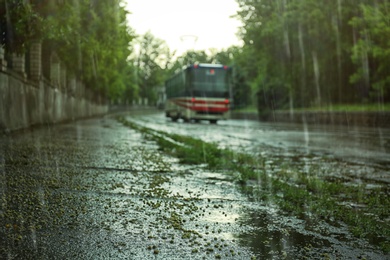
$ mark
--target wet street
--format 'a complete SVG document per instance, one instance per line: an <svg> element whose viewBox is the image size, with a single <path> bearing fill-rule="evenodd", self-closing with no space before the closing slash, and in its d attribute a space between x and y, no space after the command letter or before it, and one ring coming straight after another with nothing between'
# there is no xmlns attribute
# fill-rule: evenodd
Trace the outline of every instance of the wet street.
<svg viewBox="0 0 390 260"><path fill-rule="evenodd" d="M189 124L182 122L176 123L172 122L162 114L157 113L137 118L138 122L150 128L167 132L191 136L210 142L216 142L222 147L243 151L252 154L260 154L265 156L290 158L299 156L306 166L310 165L310 158L329 158L341 162L336 165L337 170L332 173L343 178L361 178L376 181L390 183L390 129L382 128L373 128L353 126L338 126L280 123L271 123L248 120L233 120L219 121L217 125L210 124L206 121L196 124ZM304 157L308 160L306 164Z"/></svg>
<svg viewBox="0 0 390 260"><path fill-rule="evenodd" d="M0 259L363 259L390 259L390 256L368 241L354 236L342 222L330 222L307 215L296 216L283 211L273 204L262 200L234 181L234 176L225 173L223 169L212 171L204 164L179 164L179 159L162 152L156 142L144 134L125 125L112 116L86 120L0 136ZM162 113L151 113L144 115L124 115L124 119L154 130L195 137L208 142L216 142L220 147L266 157L267 168L276 168L279 160L291 161L304 172L319 168L318 174L353 182L358 181L388 190L390 170L390 129L370 129L282 124L272 124L243 120L226 120L214 125L207 123L173 123L166 119ZM390 216L381 220L389 222Z"/></svg>
<svg viewBox="0 0 390 260"><path fill-rule="evenodd" d="M191 135L209 142L217 142L224 146L236 149L244 149L249 152L258 152L262 150L266 153L268 149L275 150L279 150L279 152L290 153L327 155L347 161L369 165L381 166L390 170L390 129L378 127L374 128L354 126L340 126L285 123L274 123L262 122L251 120L236 120L232 119L224 121L218 121L217 125L209 124L207 120L197 124L187 124L183 122L176 123L172 122L161 113L156 113L146 116L142 116L139 120L148 127L165 131L186 135Z"/></svg>

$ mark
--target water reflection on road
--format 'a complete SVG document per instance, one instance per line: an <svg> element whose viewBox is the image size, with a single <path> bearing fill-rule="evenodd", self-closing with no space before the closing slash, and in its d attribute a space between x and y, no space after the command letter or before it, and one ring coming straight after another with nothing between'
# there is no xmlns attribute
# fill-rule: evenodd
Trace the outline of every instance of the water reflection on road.
<svg viewBox="0 0 390 260"><path fill-rule="evenodd" d="M157 113L156 114L142 115L137 119L149 127L158 130L196 137L209 142L217 142L223 147L227 147L231 149L239 149L247 152L261 154L261 153L274 154L290 157L299 155L302 156L308 155L334 158L356 164L358 168L367 167L366 171L372 171L371 167L378 168L381 176L374 176L382 181L390 182L390 129L347 126L307 125L280 123L270 123L247 120L233 120L219 121L217 125L213 125L206 122L195 123L173 122L165 118L163 114Z"/></svg>
<svg viewBox="0 0 390 260"><path fill-rule="evenodd" d="M246 120L234 120L220 121L216 126L206 122L196 123L172 122L160 114L151 114L137 117L129 117L128 120L136 120L137 123L156 130L199 138L205 141L218 143L222 147L259 155L269 158L268 165L264 170L271 172L277 170L278 165L274 162L280 159L298 165L303 172L310 172L315 168L319 175L325 175L349 181L353 183L361 179L370 182L372 186L377 182L387 186L390 182L390 129L315 125L283 124L268 123ZM241 201L238 220L245 227L252 227L240 231L236 237L242 245L252 247L259 259L280 259L293 256L299 257L304 256L314 259L333 257L340 259L356 259L360 258L379 259L386 258L368 245L364 240L360 240L353 237L346 226L339 222L331 223L317 219L308 215L296 217L285 215L276 209L272 209L272 203L261 201L255 201L249 191L248 196L249 202ZM356 248L357 244L364 245L367 251Z"/></svg>

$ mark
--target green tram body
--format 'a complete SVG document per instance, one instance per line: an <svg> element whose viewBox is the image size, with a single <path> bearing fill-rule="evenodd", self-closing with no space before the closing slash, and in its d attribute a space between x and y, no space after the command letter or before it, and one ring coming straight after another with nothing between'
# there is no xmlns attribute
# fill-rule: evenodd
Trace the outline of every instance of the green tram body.
<svg viewBox="0 0 390 260"><path fill-rule="evenodd" d="M165 82L165 89L167 98L165 108L166 116L170 118L174 121L181 119L185 121L196 120L194 121L207 120L215 124L218 120L224 120L230 117L231 80L232 70L227 66L216 64L194 64L186 67Z"/></svg>

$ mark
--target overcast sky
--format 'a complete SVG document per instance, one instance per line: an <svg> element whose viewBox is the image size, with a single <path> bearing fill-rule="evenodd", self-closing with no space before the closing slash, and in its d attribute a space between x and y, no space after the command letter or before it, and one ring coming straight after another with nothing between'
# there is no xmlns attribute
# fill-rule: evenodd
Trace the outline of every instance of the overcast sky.
<svg viewBox="0 0 390 260"><path fill-rule="evenodd" d="M240 23L237 19L229 17L237 13L238 5L235 0L141 0L126 0L127 5L125 9L132 13L128 17L129 24L137 34L143 34L149 30L156 37L166 41L172 51L177 50L180 54L189 49L204 50L211 48L223 49L233 45L240 45L240 42L236 35ZM187 35L191 37L182 37Z"/></svg>

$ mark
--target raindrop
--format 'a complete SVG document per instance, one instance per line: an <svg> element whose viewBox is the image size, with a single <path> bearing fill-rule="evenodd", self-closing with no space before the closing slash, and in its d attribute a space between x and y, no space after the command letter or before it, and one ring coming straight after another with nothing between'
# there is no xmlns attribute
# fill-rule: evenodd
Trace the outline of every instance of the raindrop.
<svg viewBox="0 0 390 260"><path fill-rule="evenodd" d="M6 175L5 164L4 153L3 153L1 154L0 155L0 171L1 173L0 178L0 182L2 185L1 189L0 190L2 193L5 192L7 180L6 182Z"/></svg>
<svg viewBox="0 0 390 260"><path fill-rule="evenodd" d="M301 60L303 73L302 74L302 82L306 81L305 80L305 74L306 70L305 61L305 51L303 37L302 25L300 23L298 29L299 49L300 47Z"/></svg>
<svg viewBox="0 0 390 260"><path fill-rule="evenodd" d="M314 51L312 53L313 62L313 66L315 77L315 82L317 94L317 98L316 102L318 106L319 105L321 104L321 100L320 83L319 84L320 75L319 66L317 57L317 53Z"/></svg>
<svg viewBox="0 0 390 260"><path fill-rule="evenodd" d="M306 153L309 154L309 148L310 136L307 123L305 119L303 121L303 130L304 138Z"/></svg>
<svg viewBox="0 0 390 260"><path fill-rule="evenodd" d="M382 151L385 152L386 152L386 140L383 135L382 129L381 128L377 128L378 132L379 139L380 141L379 143Z"/></svg>
<svg viewBox="0 0 390 260"><path fill-rule="evenodd" d="M332 23L335 31L336 37L336 46L337 58L338 80L339 90L343 89L342 88L342 82L341 84L342 75L342 60L341 41L340 36L339 21L341 16L339 14L339 17L333 16L332 17Z"/></svg>
<svg viewBox="0 0 390 260"><path fill-rule="evenodd" d="M36 253L38 249L37 246L37 237L35 228L32 228L31 230L31 234L32 244L35 251Z"/></svg>
<svg viewBox="0 0 390 260"><path fill-rule="evenodd" d="M369 69L369 64L367 50L366 48L363 48L361 52L361 60L362 64L363 74L364 79L366 88L368 88L370 84ZM369 43L365 44L368 45L368 44Z"/></svg>
<svg viewBox="0 0 390 260"><path fill-rule="evenodd" d="M38 190L38 197L41 205L44 206L46 205L45 198L45 193L43 188L41 187L39 187Z"/></svg>
<svg viewBox="0 0 390 260"><path fill-rule="evenodd" d="M284 28L284 43L287 57L290 59L291 58L291 54L290 45L288 32L286 28Z"/></svg>

